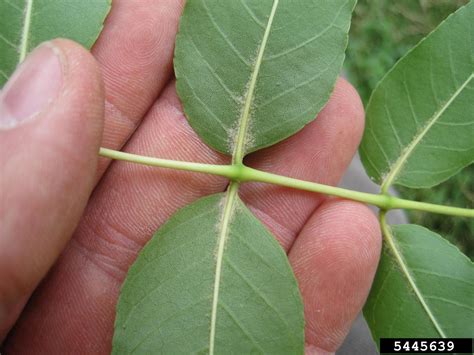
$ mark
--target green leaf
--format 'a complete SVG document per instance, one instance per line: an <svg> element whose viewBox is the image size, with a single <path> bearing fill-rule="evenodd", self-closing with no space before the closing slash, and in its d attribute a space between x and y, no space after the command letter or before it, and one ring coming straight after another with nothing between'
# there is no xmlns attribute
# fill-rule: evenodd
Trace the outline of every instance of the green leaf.
<svg viewBox="0 0 474 355"><path fill-rule="evenodd" d="M474 161L474 24L474 2L472 1L452 15L424 40L395 65L375 90L367 108L367 123L364 138L361 145L361 157L368 174L376 181L382 185L385 192L392 183L414 188L432 187L449 178Z"/></svg>
<svg viewBox="0 0 474 355"><path fill-rule="evenodd" d="M232 187L227 194L219 194L204 198L178 212L160 229L146 246L129 272L122 290L117 310L113 348L113 354L143 353L176 354L205 353L224 353L230 351L237 354L264 353L271 354L304 354L304 330L303 309L298 288L285 254L275 239L241 202L236 193L237 189Z"/></svg>
<svg viewBox="0 0 474 355"><path fill-rule="evenodd" d="M364 309L364 314L377 343L381 337L417 338L474 337L474 264L456 248L440 236L422 227L415 225L400 225L388 229L382 257L370 295Z"/></svg>
<svg viewBox="0 0 474 355"><path fill-rule="evenodd" d="M174 64L177 81L177 89L190 124L205 142L216 150L234 155L237 162L248 153L273 144L295 133L311 121L327 102L343 63L351 16L356 0L301 0L297 1L269 0L252 1L248 0L223 1L218 0L192 0L187 2L181 21L177 39Z"/></svg>
<svg viewBox="0 0 474 355"><path fill-rule="evenodd" d="M72 39L80 43L89 49L97 38L102 28L104 20L111 6L111 0L15 0L0 0L0 51L1 55L0 68L0 88L4 85L19 63L23 61L27 54L42 42L59 37Z"/></svg>

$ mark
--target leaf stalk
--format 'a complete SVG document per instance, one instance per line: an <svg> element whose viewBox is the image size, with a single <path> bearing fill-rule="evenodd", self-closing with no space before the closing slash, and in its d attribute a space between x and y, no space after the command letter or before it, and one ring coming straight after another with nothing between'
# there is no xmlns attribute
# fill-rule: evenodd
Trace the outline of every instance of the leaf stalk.
<svg viewBox="0 0 474 355"><path fill-rule="evenodd" d="M99 155L106 158L150 166L215 175L224 177L230 180L242 183L249 182L258 182L272 184L290 188L328 195L374 205L385 211L396 209L403 209L423 211L433 213L461 217L474 218L474 209L470 209L440 205L402 199L391 195L383 194L374 194L356 191L283 176L254 169L246 166L240 163L229 165L218 165L162 159L127 153L104 148L100 148Z"/></svg>

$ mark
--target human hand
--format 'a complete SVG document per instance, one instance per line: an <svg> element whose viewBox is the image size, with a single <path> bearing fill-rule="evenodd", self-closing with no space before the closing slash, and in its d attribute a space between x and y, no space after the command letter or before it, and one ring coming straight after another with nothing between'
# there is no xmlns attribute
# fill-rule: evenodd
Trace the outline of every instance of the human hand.
<svg viewBox="0 0 474 355"><path fill-rule="evenodd" d="M215 152L202 143L187 123L175 92L172 71L173 49L182 2L174 0L131 2L126 0L115 0L104 30L93 51L102 73L91 55L70 41L57 41L36 51L4 89L0 100L0 162L2 166L0 218L0 339L17 322L4 344L5 353L43 353L110 353L116 302L126 271L150 236L179 208L202 196L226 190L227 180L218 177L159 169L97 159L98 145L145 155L181 160L225 164L229 159ZM278 239L287 252L300 285L305 305L307 353L332 353L339 347L365 300L376 269L380 248L380 234L377 220L364 205L275 186L250 183L241 187L241 197ZM357 93L341 78L329 103L317 119L296 135L273 147L249 156L245 163L266 171L327 184L337 184L355 152L363 131L363 110ZM53 267L26 305L27 299L54 263ZM14 127L14 117L23 121Z"/></svg>

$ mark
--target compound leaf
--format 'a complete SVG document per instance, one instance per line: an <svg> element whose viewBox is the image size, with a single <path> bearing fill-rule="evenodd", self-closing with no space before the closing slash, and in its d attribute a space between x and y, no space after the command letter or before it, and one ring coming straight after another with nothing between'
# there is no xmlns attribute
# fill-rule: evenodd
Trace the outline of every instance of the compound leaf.
<svg viewBox="0 0 474 355"><path fill-rule="evenodd" d="M239 158L248 153L273 144L295 133L314 118L328 100L343 62L351 16L356 0L301 0L297 1L275 0L238 0L232 1L210 0L192 0L187 2L181 21L176 46L174 63L177 80L177 89L190 124L205 142L218 151L235 155Z"/></svg>
<svg viewBox="0 0 474 355"><path fill-rule="evenodd" d="M364 138L360 148L362 160L369 175L386 189L393 183L413 188L432 187L449 178L474 161L474 2L472 1L450 17L400 61L395 66L381 82L374 92L367 108L367 123Z"/></svg>
<svg viewBox="0 0 474 355"><path fill-rule="evenodd" d="M143 353L176 354L231 352L237 354L264 353L269 354L304 354L304 327L303 308L298 288L285 254L275 239L252 214L239 199L234 188L226 194L219 194L204 198L186 207L174 215L156 234L143 250L128 274L119 299L113 344L113 354Z"/></svg>
<svg viewBox="0 0 474 355"><path fill-rule="evenodd" d="M414 225L401 225L390 228L385 235L386 241L377 273L369 298L364 309L364 314L377 344L381 337L398 338L432 338L463 337L470 338L474 336L474 264L455 247L440 236L420 226Z"/></svg>
<svg viewBox="0 0 474 355"><path fill-rule="evenodd" d="M1 55L0 66L0 87L3 86L17 66L29 52L41 43L59 37L67 38L77 41L89 49L94 43L103 27L103 22L111 6L111 0L79 0L0 0L0 51Z"/></svg>

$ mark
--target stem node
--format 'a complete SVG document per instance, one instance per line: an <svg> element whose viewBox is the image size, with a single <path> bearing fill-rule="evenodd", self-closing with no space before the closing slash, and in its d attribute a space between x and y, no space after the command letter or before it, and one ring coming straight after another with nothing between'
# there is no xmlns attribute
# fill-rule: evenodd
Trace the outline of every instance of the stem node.
<svg viewBox="0 0 474 355"><path fill-rule="evenodd" d="M383 204L382 209L386 211L391 210L397 208L396 204L396 200L394 196L387 194L383 194L381 195L383 198Z"/></svg>

